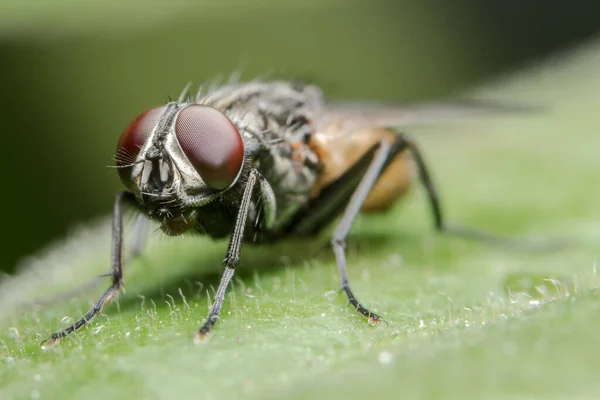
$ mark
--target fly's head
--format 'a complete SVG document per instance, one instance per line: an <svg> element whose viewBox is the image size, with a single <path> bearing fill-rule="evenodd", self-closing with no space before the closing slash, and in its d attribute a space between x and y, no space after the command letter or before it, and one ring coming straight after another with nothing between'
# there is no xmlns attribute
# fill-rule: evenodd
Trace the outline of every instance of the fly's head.
<svg viewBox="0 0 600 400"><path fill-rule="evenodd" d="M244 162L244 144L237 128L227 116L216 109L205 105L174 102L166 105L150 109L137 116L124 131L119 141L116 156L116 163L121 180L128 189L135 194L141 207L145 209L151 217L162 221L166 232L174 234L191 228L194 209L212 201L236 183L240 176Z"/></svg>

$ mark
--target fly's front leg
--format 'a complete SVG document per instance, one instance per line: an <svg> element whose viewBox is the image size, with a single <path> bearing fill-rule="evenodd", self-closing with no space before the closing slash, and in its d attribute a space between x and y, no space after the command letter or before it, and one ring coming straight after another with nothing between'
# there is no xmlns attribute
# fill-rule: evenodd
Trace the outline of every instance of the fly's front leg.
<svg viewBox="0 0 600 400"><path fill-rule="evenodd" d="M74 289L60 294L37 299L28 304L40 306L51 304L57 302L67 300L94 288L104 281L104 278L113 276L113 273L106 273L96 277L80 287ZM136 219L134 228L132 248L128 258L125 262L129 263L136 259L140 254L145 244L148 232L149 222L147 218L143 214L139 214Z"/></svg>
<svg viewBox="0 0 600 400"><path fill-rule="evenodd" d="M194 341L198 343L206 340L210 332L216 323L220 316L221 309L223 305L226 290L239 264L241 245L243 240L245 228L253 194L254 188L258 178L258 171L251 171L245 188L228 249L227 255L225 259L225 269L215 295L214 301L204 325L200 329L194 336Z"/></svg>
<svg viewBox="0 0 600 400"><path fill-rule="evenodd" d="M351 197L346 207L332 238L332 244L341 281L341 290L345 293L350 304L372 324L379 324L381 318L376 314L370 311L359 302L353 293L350 286L348 277L345 254L346 240L352 225L361 208L373 187L381 174L390 154L391 144L386 141L380 141L379 147L366 171ZM400 148L406 145L399 143Z"/></svg>
<svg viewBox="0 0 600 400"><path fill-rule="evenodd" d="M122 224L123 204L126 202L134 202L133 194L126 192L120 192L115 198L113 212L112 241L112 269L111 276L112 284L86 314L73 324L65 329L55 333L47 340L42 343L42 347L57 345L60 339L78 330L89 323L117 294L123 283L123 256L122 251L123 239Z"/></svg>

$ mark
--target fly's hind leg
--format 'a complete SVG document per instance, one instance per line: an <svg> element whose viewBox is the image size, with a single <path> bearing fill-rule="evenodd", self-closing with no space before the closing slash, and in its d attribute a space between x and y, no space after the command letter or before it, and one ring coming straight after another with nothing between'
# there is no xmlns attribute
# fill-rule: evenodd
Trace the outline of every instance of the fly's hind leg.
<svg viewBox="0 0 600 400"><path fill-rule="evenodd" d="M425 189L428 197L433 217L435 229L440 233L497 245L506 246L516 250L531 251L538 251L564 247L567 243L561 240L550 240L542 242L536 242L515 238L504 237L483 231L467 227L447 224L442 212L439 198L436 187L432 180L422 156L417 146L405 134L398 134L398 137L402 139L411 153L414 161L416 165L419 178Z"/></svg>
<svg viewBox="0 0 600 400"><path fill-rule="evenodd" d="M391 152L391 144L384 140L379 143L379 147L373 157L372 161L349 200L331 241L337 264L341 282L341 289L345 294L349 302L355 309L355 310L368 319L369 323L377 325L382 319L376 314L372 312L360 303L352 291L349 282L347 270L345 253L346 241L352 225L362 206L389 160ZM399 136L394 147L397 147L393 153L396 154L406 147L407 143Z"/></svg>

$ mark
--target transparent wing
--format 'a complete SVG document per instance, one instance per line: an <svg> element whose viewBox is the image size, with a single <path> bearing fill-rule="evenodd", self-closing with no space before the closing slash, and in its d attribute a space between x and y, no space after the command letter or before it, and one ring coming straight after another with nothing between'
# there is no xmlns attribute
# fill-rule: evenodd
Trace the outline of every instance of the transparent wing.
<svg viewBox="0 0 600 400"><path fill-rule="evenodd" d="M529 113L541 112L545 109L540 106L508 104L483 100L459 100L450 102L415 104L388 104L345 102L327 104L325 110L316 118L315 125L319 132L330 132L334 131L339 134L356 132L358 130L422 125L454 120L462 120L485 116L504 114Z"/></svg>

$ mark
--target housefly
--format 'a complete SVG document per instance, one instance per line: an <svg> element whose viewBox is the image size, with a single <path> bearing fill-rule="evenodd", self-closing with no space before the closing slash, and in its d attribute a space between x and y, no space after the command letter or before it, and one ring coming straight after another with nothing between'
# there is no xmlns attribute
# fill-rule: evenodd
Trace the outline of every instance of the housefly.
<svg viewBox="0 0 600 400"><path fill-rule="evenodd" d="M350 287L346 265L345 242L354 220L360 212L375 213L384 212L405 194L413 181L413 170L424 186L432 211L435 228L442 232L451 230L443 220L437 193L420 152L409 136L394 128L449 117L459 117L491 111L485 104L433 104L421 106L401 106L342 103L326 103L320 89L316 85L283 81L256 81L248 83L230 83L192 98L187 88L178 100L145 111L138 115L123 132L117 145L116 164L120 178L127 190L117 194L114 202L112 236L112 284L87 313L68 328L53 334L48 342L53 344L89 323L117 294L123 283L123 240L122 217L125 207L130 207L157 221L168 236L194 232L216 238L229 238L223 274L207 318L194 337L198 341L205 339L219 318L228 286L238 268L242 243L269 243L285 238L314 236L341 215L331 241L341 281L341 288L352 307L374 325L383 320L359 301ZM464 229L461 234L478 234Z"/></svg>

